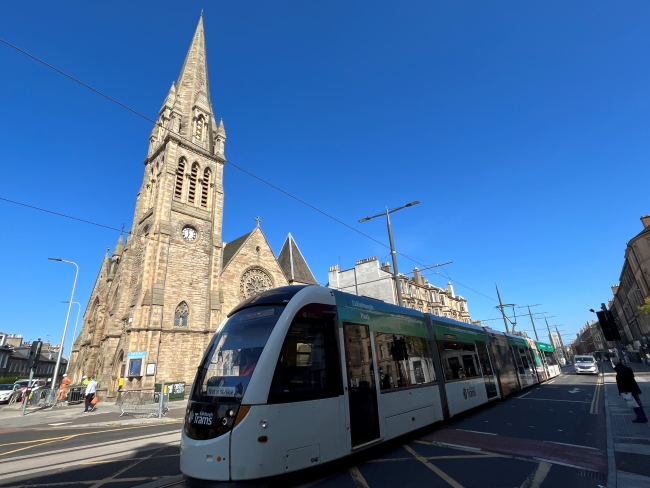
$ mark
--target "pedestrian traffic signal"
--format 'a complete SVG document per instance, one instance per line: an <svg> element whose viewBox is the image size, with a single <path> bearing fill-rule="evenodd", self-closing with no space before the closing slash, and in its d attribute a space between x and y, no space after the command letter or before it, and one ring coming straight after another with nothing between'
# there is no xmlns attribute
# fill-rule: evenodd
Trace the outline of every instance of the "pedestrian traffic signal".
<svg viewBox="0 0 650 488"><path fill-rule="evenodd" d="M38 340L32 343L29 355L28 362L28 369L35 369L38 365L41 352L42 345L42 341Z"/></svg>
<svg viewBox="0 0 650 488"><path fill-rule="evenodd" d="M604 337L606 341L616 341L621 339L619 332L611 312L605 310L596 312L601 329Z"/></svg>

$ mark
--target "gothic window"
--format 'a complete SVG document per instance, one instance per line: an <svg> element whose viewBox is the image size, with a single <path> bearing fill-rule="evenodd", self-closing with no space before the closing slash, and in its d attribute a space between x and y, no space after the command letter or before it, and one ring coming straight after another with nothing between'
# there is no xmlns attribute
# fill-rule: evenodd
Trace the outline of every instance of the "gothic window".
<svg viewBox="0 0 650 488"><path fill-rule="evenodd" d="M177 306L174 317L174 327L187 327L188 323L189 309L185 301L183 301Z"/></svg>
<svg viewBox="0 0 650 488"><path fill-rule="evenodd" d="M181 159L178 164L176 175L176 180L174 194L174 199L180 200L182 196L185 167L186 160Z"/></svg>
<svg viewBox="0 0 650 488"><path fill-rule="evenodd" d="M204 140L203 139L203 131L205 123L204 118L201 114L196 121L195 133L195 137L200 141Z"/></svg>
<svg viewBox="0 0 650 488"><path fill-rule="evenodd" d="M201 207L207 209L208 205L208 197L209 193L208 192L210 183L210 179L211 173L209 168L206 168L204 172L201 191Z"/></svg>
<svg viewBox="0 0 650 488"><path fill-rule="evenodd" d="M190 178L188 197L188 203L195 203L196 193L197 179L199 167L198 163L194 163L192 166Z"/></svg>

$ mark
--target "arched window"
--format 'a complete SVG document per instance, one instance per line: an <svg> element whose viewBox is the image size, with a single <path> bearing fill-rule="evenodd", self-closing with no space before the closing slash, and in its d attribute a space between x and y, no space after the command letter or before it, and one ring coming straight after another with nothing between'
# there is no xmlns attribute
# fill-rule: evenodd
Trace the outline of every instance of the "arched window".
<svg viewBox="0 0 650 488"><path fill-rule="evenodd" d="M203 131L205 122L204 118L201 114L196 121L195 133L195 137L200 141L204 140L203 139Z"/></svg>
<svg viewBox="0 0 650 488"><path fill-rule="evenodd" d="M192 166L190 178L188 197L188 203L194 203L196 196L196 191L197 179L199 167L198 163L194 163Z"/></svg>
<svg viewBox="0 0 650 488"><path fill-rule="evenodd" d="M174 319L174 327L187 327L188 325L189 308L185 302L181 302L177 307L175 312Z"/></svg>
<svg viewBox="0 0 650 488"><path fill-rule="evenodd" d="M208 195L209 195L208 191L209 189L211 172L209 168L206 168L204 172L202 185L201 192L201 207L207 209L208 205Z"/></svg>
<svg viewBox="0 0 650 488"><path fill-rule="evenodd" d="M174 197L179 201L182 197L183 186L185 167L186 162L184 159L180 159L178 165L176 173L176 181L174 193Z"/></svg>

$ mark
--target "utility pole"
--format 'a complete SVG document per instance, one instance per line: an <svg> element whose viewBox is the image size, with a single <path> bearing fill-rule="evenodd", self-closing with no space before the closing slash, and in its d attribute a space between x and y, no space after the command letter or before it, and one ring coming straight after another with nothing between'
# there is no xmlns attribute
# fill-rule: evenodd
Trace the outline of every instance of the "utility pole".
<svg viewBox="0 0 650 488"><path fill-rule="evenodd" d="M504 310L504 305L502 302L501 296L498 287L499 286L495 284L499 302L499 306L495 308L497 308L501 311L506 331L506 333L510 333L508 325L506 316Z"/></svg>
<svg viewBox="0 0 650 488"><path fill-rule="evenodd" d="M534 321L531 310L530 309L531 306L529 305L527 306L531 322L532 326L533 326L533 330L535 334L536 340L539 342L538 334L536 329ZM533 306L535 306L534 304Z"/></svg>
<svg viewBox="0 0 650 488"><path fill-rule="evenodd" d="M549 324L548 323L546 316L544 316L545 322L548 330L549 336L549 340L552 346L553 346L555 359L558 365L560 364L559 361L559 360L555 346L553 344L552 336Z"/></svg>
<svg viewBox="0 0 650 488"><path fill-rule="evenodd" d="M559 341L562 349L562 353L565 360L565 362L568 366L569 362L569 359L566 354L566 350L563 344L563 342L559 330L556 324L555 329L556 327L556 332L558 336Z"/></svg>

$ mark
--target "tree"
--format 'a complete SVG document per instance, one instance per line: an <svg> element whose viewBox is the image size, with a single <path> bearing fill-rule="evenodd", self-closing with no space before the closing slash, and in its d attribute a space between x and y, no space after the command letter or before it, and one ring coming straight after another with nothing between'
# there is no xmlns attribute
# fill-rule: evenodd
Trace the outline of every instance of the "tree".
<svg viewBox="0 0 650 488"><path fill-rule="evenodd" d="M638 307L638 309L644 316L649 317L650 317L650 297L646 297L644 300L644 304Z"/></svg>

